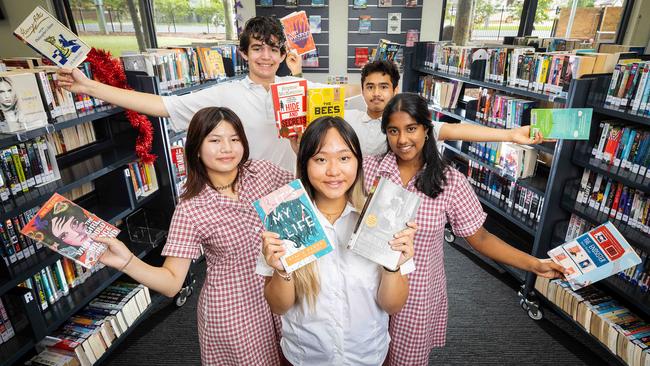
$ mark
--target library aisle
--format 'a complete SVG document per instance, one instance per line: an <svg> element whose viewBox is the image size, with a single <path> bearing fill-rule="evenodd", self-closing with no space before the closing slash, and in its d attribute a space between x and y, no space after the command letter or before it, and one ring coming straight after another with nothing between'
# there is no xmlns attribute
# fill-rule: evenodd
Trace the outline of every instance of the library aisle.
<svg viewBox="0 0 650 366"><path fill-rule="evenodd" d="M594 366L616 364L615 360L592 340L550 311L546 311L544 319L538 322L531 320L519 306L515 290L517 285L511 276L489 265L461 239L457 239L458 244L445 246L445 261L448 283L449 309L449 322L446 347L432 351L429 365L527 365L584 365ZM115 366L141 364L164 365L200 365L200 358L196 322L196 304L198 297L195 293L183 307L177 309L171 300L163 302L155 313L136 328L126 341L106 360L106 364ZM205 272L205 261L196 266L197 288L201 288ZM165 352L151 352L163 348Z"/></svg>

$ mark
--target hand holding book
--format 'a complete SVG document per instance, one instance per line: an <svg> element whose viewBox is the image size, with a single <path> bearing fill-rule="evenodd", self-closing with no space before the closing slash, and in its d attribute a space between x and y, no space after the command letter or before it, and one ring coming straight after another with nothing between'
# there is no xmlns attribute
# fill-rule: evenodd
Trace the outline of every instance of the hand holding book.
<svg viewBox="0 0 650 366"><path fill-rule="evenodd" d="M123 271L129 261L134 255L123 242L115 238L105 237L99 237L94 240L107 246L106 250L99 259L100 262L110 267Z"/></svg>
<svg viewBox="0 0 650 366"><path fill-rule="evenodd" d="M392 250L401 252L397 267L399 268L400 266L409 260L414 257L414 236L416 232L417 228L417 224L414 222L407 222L407 228L395 234L393 239L389 241Z"/></svg>
<svg viewBox="0 0 650 366"><path fill-rule="evenodd" d="M279 271L283 271L285 270L280 258L286 254L286 250L283 243L283 240L281 239L279 234L272 232L266 231L262 233L262 238L263 244L262 249L262 253L264 257L267 264L274 269Z"/></svg>

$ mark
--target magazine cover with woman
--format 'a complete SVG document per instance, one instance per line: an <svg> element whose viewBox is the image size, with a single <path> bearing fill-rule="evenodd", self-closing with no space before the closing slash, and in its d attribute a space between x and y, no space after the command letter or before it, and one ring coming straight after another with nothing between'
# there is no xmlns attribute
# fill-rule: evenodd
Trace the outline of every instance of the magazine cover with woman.
<svg viewBox="0 0 650 366"><path fill-rule="evenodd" d="M59 194L55 193L21 231L22 234L40 242L51 249L87 268L91 268L107 248L102 244L92 240L97 237L115 237L120 233L119 229L77 205Z"/></svg>

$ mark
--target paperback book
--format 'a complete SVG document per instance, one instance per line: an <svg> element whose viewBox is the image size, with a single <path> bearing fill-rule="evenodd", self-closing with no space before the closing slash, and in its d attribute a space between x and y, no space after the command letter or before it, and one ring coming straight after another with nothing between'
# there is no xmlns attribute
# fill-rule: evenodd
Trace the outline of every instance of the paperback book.
<svg viewBox="0 0 650 366"><path fill-rule="evenodd" d="M359 33L361 33L365 34L370 33L371 29L371 21L372 17L369 15L363 15L359 16Z"/></svg>
<svg viewBox="0 0 650 366"><path fill-rule="evenodd" d="M377 177L374 182L348 245L349 249L362 256L387 268L394 270L398 267L401 252L393 250L388 242L394 238L394 234L406 228L406 223L414 219L420 203L420 199L418 195L405 189L383 177Z"/></svg>
<svg viewBox="0 0 650 366"><path fill-rule="evenodd" d="M592 115L592 108L564 108L560 109L531 109L531 122L530 127L531 137L534 137L537 132L541 132L544 138L553 139L588 140L589 138Z"/></svg>
<svg viewBox="0 0 650 366"><path fill-rule="evenodd" d="M361 68L365 66L369 61L369 52L368 48L364 47L355 47L355 67Z"/></svg>
<svg viewBox="0 0 650 366"><path fill-rule="evenodd" d="M302 66L305 68L315 68L319 67L319 56L318 51L317 49L313 51L302 55Z"/></svg>
<svg viewBox="0 0 650 366"><path fill-rule="evenodd" d="M273 0L260 0L260 5L258 6L265 7L273 7Z"/></svg>
<svg viewBox="0 0 650 366"><path fill-rule="evenodd" d="M328 239L319 220L314 206L306 192L300 180L296 179L266 196L254 202L254 206L266 230L279 234L284 243L286 254L280 258L286 272L290 273L332 252L333 248Z"/></svg>
<svg viewBox="0 0 650 366"><path fill-rule="evenodd" d="M333 87L315 88L310 88L308 91L308 101L307 124L308 124L320 117L331 116L344 117L345 93L345 88L342 86L331 86Z"/></svg>
<svg viewBox="0 0 650 366"><path fill-rule="evenodd" d="M353 5L354 8L358 9L362 9L367 8L367 0L354 0Z"/></svg>
<svg viewBox="0 0 650 366"><path fill-rule="evenodd" d="M272 97L276 123L278 130L278 136L282 138L287 138L296 136L298 132L304 131L307 121L307 81L303 79L281 83L275 83L270 85Z"/></svg>
<svg viewBox="0 0 650 366"><path fill-rule="evenodd" d="M565 276L573 290L577 290L641 263L641 259L627 241L610 221L605 223L578 237L549 251L548 254L553 261L566 268L568 272Z"/></svg>
<svg viewBox="0 0 650 366"><path fill-rule="evenodd" d="M91 48L82 41L70 30L44 9L37 6L32 12L14 31L14 35L58 66L72 68L79 66L84 60Z"/></svg>
<svg viewBox="0 0 650 366"><path fill-rule="evenodd" d="M90 268L95 265L106 249L105 245L94 241L95 237L116 237L121 231L114 226L82 208L59 194L55 193L42 207L38 212L19 232L24 235L41 243L51 249L85 267Z"/></svg>
<svg viewBox="0 0 650 366"><path fill-rule="evenodd" d="M392 5L392 0L378 0L378 7L391 7Z"/></svg>
<svg viewBox="0 0 650 366"><path fill-rule="evenodd" d="M8 72L0 72L0 132L5 133L12 133L24 130L29 130L47 125L48 119L39 90L39 85L36 78L39 75L29 72L12 71Z"/></svg>
<svg viewBox="0 0 650 366"><path fill-rule="evenodd" d="M310 30L312 34L320 34L322 29L321 26L321 16L319 15L310 15L309 18Z"/></svg>
<svg viewBox="0 0 650 366"><path fill-rule="evenodd" d="M289 49L296 50L299 55L303 55L316 49L315 43L310 28L310 23L304 10L298 12L294 12L282 18L281 21L287 41L286 44Z"/></svg>
<svg viewBox="0 0 650 366"><path fill-rule="evenodd" d="M387 32L387 34L400 34L401 32L401 20L402 14L400 13L388 13Z"/></svg>

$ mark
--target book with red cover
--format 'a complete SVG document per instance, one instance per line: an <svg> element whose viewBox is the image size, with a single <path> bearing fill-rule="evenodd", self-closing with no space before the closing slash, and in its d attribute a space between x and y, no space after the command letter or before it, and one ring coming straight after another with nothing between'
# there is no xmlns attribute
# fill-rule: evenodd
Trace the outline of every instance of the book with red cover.
<svg viewBox="0 0 650 366"><path fill-rule="evenodd" d="M355 66L361 68L365 66L368 63L369 59L369 55L368 48L362 47L359 47L355 48Z"/></svg>
<svg viewBox="0 0 650 366"><path fill-rule="evenodd" d="M287 138L296 136L298 132L302 132L306 128L307 120L307 81L303 79L281 83L275 83L270 85L273 102L274 112L279 138Z"/></svg>

